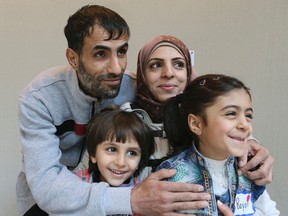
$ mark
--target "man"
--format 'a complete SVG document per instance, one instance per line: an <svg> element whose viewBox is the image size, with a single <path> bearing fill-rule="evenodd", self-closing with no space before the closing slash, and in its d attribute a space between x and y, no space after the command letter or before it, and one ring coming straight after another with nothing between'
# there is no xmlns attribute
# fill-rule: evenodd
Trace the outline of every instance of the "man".
<svg viewBox="0 0 288 216"><path fill-rule="evenodd" d="M152 174L142 183L134 188L110 188L107 183L88 184L70 172L78 163L82 154L86 126L92 115L110 104L115 103L119 105L127 101L132 101L134 97L133 83L130 76L124 74L127 64L128 41L130 36L129 27L123 18L113 11L105 7L94 5L83 7L70 17L65 28L65 33L68 43L66 56L70 66L58 67L51 68L39 74L22 92L19 103L19 114L21 139L23 154L23 168L19 175L17 183L17 202L20 215L102 215L138 213L144 215L173 215L175 210L198 208L205 207L210 198L209 194L202 193L203 187L199 185L159 181L175 174L175 170L163 170ZM258 147L264 153L256 154L253 166L266 159L265 167L254 175L264 183L271 181L271 170L273 159L265 149Z"/></svg>

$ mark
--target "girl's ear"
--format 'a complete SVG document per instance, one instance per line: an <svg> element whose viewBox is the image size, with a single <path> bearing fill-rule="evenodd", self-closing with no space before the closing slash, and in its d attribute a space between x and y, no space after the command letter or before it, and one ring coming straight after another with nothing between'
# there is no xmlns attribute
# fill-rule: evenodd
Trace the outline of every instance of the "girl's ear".
<svg viewBox="0 0 288 216"><path fill-rule="evenodd" d="M74 70L77 71L78 67L79 67L78 63L79 61L79 57L77 53L72 49L71 48L67 48L66 51L66 57L69 63Z"/></svg>
<svg viewBox="0 0 288 216"><path fill-rule="evenodd" d="M191 131L198 136L202 134L202 122L200 117L193 114L189 114L188 117L188 124Z"/></svg>
<svg viewBox="0 0 288 216"><path fill-rule="evenodd" d="M90 161L91 159L92 163L96 164L97 162L96 157L90 156Z"/></svg>

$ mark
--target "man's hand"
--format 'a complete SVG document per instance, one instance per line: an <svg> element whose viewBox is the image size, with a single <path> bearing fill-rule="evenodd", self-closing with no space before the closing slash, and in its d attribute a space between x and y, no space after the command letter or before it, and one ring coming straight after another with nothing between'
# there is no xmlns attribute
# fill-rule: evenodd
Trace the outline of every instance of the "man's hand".
<svg viewBox="0 0 288 216"><path fill-rule="evenodd" d="M217 202L217 206L221 213L223 213L224 216L234 216L234 215L230 208L218 200Z"/></svg>
<svg viewBox="0 0 288 216"><path fill-rule="evenodd" d="M238 172L242 173L243 174L250 179L254 181L257 185L261 186L262 185L266 185L272 182L272 171L274 160L267 149L253 140L249 140L248 143L250 144L250 148L249 153L253 156L251 160L247 162L247 155L244 156L239 159L239 168ZM258 166L259 165L261 166L260 167L254 171L248 171Z"/></svg>
<svg viewBox="0 0 288 216"><path fill-rule="evenodd" d="M178 182L160 181L163 179L171 177L176 174L176 170L171 170L163 169L159 171L154 173L153 173L146 179L141 183L132 189L131 196L131 206L133 213L152 216L155 215L167 215L172 216L187 215L175 211L180 210L184 210L204 208L208 206L208 200L212 199L209 194L203 192L203 186L200 185Z"/></svg>

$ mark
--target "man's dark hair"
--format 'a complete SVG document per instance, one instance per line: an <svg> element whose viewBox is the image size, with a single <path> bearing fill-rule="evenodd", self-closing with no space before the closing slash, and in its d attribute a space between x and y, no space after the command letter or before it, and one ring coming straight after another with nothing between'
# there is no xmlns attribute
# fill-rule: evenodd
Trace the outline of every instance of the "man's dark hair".
<svg viewBox="0 0 288 216"><path fill-rule="evenodd" d="M108 32L109 36L106 40L117 39L127 35L130 38L130 31L129 27L124 19L118 14L112 10L103 6L95 5L87 5L80 8L77 12L70 16L64 29L64 32L68 43L68 47L72 49L77 53L80 54L84 43L84 38L89 35L92 31L95 25L99 25Z"/></svg>

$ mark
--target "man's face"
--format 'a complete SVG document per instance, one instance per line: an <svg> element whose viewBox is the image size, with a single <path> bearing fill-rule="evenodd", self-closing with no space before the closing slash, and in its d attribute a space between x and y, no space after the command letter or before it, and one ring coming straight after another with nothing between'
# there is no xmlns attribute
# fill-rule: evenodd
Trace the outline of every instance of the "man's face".
<svg viewBox="0 0 288 216"><path fill-rule="evenodd" d="M127 65L128 36L124 36L116 40L117 39L106 40L109 35L103 28L98 26L94 27L94 28L90 35L86 36L84 40L84 44L81 53L79 57L78 68L76 69L80 87L87 94L93 97L104 99L107 98L112 98L116 96L119 92L122 77Z"/></svg>

